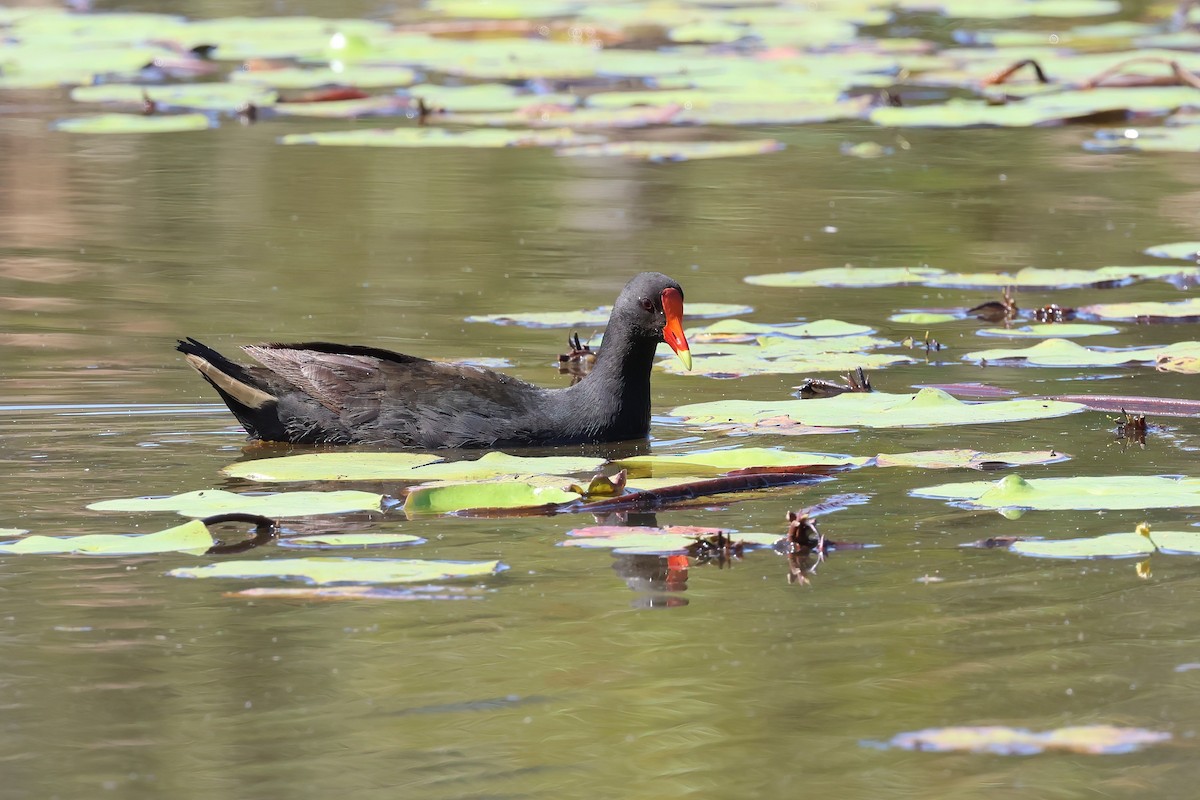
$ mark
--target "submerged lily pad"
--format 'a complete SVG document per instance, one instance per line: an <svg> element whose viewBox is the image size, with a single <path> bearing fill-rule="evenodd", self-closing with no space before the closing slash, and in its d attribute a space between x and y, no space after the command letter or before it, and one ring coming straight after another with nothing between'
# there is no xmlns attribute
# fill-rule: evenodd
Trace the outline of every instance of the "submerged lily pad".
<svg viewBox="0 0 1200 800"><path fill-rule="evenodd" d="M302 549L324 549L363 548L387 546L414 545L425 543L426 539L407 534L365 533L331 533L327 534L296 536L283 538L278 541L278 546Z"/></svg>
<svg viewBox="0 0 1200 800"><path fill-rule="evenodd" d="M1056 751L1091 755L1118 754L1134 752L1150 745L1169 741L1172 737L1170 733L1142 729L1102 725L1091 725L1061 728L1042 733L1036 733L1025 729L993 726L935 728L899 734L890 741L891 747L926 752L954 752L987 753L998 755L1030 755L1047 751Z"/></svg>
<svg viewBox="0 0 1200 800"><path fill-rule="evenodd" d="M379 494L356 491L316 492L288 492L258 495L233 493L221 490L201 490L170 497L151 497L120 499L91 503L87 509L103 511L173 511L183 516L202 517L230 513L244 513L272 517L290 517L344 513L354 511L380 511L384 498Z"/></svg>
<svg viewBox="0 0 1200 800"><path fill-rule="evenodd" d="M818 287L852 287L861 288L920 284L932 277L943 274L943 270L933 268L844 267L840 268L825 268L799 272L777 273L747 276L744 281L754 285L795 288Z"/></svg>
<svg viewBox="0 0 1200 800"><path fill-rule="evenodd" d="M120 534L114 535L98 534L68 537L30 536L13 541L0 542L0 554L74 554L108 556L138 555L173 552L203 553L213 545L214 541L206 526L197 519L184 524L151 534Z"/></svg>
<svg viewBox="0 0 1200 800"><path fill-rule="evenodd" d="M1017 475L1009 475L997 481L980 481L946 484L911 490L913 496L947 500L972 508L1043 510L1085 510L1164 508L1200 506L1200 479L1162 476L1113 476L1025 479Z"/></svg>
<svg viewBox="0 0 1200 800"><path fill-rule="evenodd" d="M694 425L715 425L731 423L750 423L772 418L786 417L798 424L826 427L855 426L876 428L936 426L1003 422L1056 417L1085 410L1082 404L1057 401L1022 399L980 403L964 402L941 390L926 387L916 394L848 393L829 398L770 402L732 400L693 404L677 407L670 412Z"/></svg>
<svg viewBox="0 0 1200 800"><path fill-rule="evenodd" d="M599 327L606 325L611 313L611 306L603 306L591 310L560 312L540 312L505 314L479 315L467 317L465 321L470 322L491 323L501 325L518 325L533 328L557 328L594 326ZM753 312L753 307L736 304L695 302L685 304L685 319L701 319L739 315Z"/></svg>
<svg viewBox="0 0 1200 800"><path fill-rule="evenodd" d="M1059 338L1107 335L1117 333L1118 329L1110 326L1084 323L1037 323L1014 328L990 328L977 331L977 335L997 337L1022 338L1038 338L1055 337Z"/></svg>
<svg viewBox="0 0 1200 800"><path fill-rule="evenodd" d="M56 130L85 134L132 134L177 132L205 130L211 127L212 123L209 117L200 113L173 115L144 115L112 113L60 120L55 126Z"/></svg>
<svg viewBox="0 0 1200 800"><path fill-rule="evenodd" d="M285 145L361 146L417 148L436 147L465 148L555 147L591 144L603 141L602 137L579 134L566 129L550 130L472 130L459 132L429 127L409 127L389 129L359 129L306 134L288 134L279 139Z"/></svg>
<svg viewBox="0 0 1200 800"><path fill-rule="evenodd" d="M668 526L664 528L630 526L601 526L568 531L569 540L560 542L560 546L593 549L610 549L623 554L664 555L683 553L696 546L701 539L721 533L727 535L733 544L741 543L748 548L771 547L782 538L780 534L742 533L710 529Z"/></svg>
<svg viewBox="0 0 1200 800"><path fill-rule="evenodd" d="M628 141L578 146L559 149L557 155L569 157L614 157L655 162L672 162L756 155L779 151L785 147L781 142L771 139L729 142L704 142Z"/></svg>
<svg viewBox="0 0 1200 800"><path fill-rule="evenodd" d="M228 476L263 482L324 481L335 480L390 480L408 476L413 468L443 460L438 456L398 452L324 452L238 462L220 470Z"/></svg>
<svg viewBox="0 0 1200 800"><path fill-rule="evenodd" d="M570 503L580 499L581 495L575 492L552 486L546 486L520 481L474 482L448 483L414 487L408 492L404 506L405 512L410 515L448 513L471 509L505 509L526 508L533 509Z"/></svg>
<svg viewBox="0 0 1200 800"><path fill-rule="evenodd" d="M193 567L173 569L166 574L174 577L259 579L266 578L295 579L318 585L339 584L400 583L436 581L457 578L477 578L492 575L506 568L499 561L479 562L437 561L430 560L322 557L246 560L234 560Z"/></svg>

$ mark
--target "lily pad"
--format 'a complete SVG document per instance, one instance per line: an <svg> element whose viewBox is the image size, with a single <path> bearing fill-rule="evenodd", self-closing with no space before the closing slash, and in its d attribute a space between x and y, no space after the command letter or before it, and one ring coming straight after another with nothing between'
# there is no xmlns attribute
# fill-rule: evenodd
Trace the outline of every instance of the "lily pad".
<svg viewBox="0 0 1200 800"><path fill-rule="evenodd" d="M1195 261L1200 260L1200 241L1186 241L1152 246L1143 251L1148 255L1161 258L1177 259Z"/></svg>
<svg viewBox="0 0 1200 800"><path fill-rule="evenodd" d="M753 285L794 288L821 287L846 287L863 288L920 284L932 277L943 274L943 270L933 268L844 267L840 268L825 268L799 272L777 273L747 276L744 281Z"/></svg>
<svg viewBox="0 0 1200 800"><path fill-rule="evenodd" d="M425 514L440 514L473 509L509 509L524 508L533 509L561 505L579 500L582 496L578 493L551 486L538 485L521 481L505 481L501 482L470 482L437 484L415 487L409 490L404 507L406 513L410 515Z"/></svg>
<svg viewBox="0 0 1200 800"><path fill-rule="evenodd" d="M849 352L818 352L805 355L783 356L776 358L766 358L764 354L717 355L695 357L690 369L667 361L661 364L663 369L674 374L698 376L727 379L766 374L798 374L828 372L846 372L861 368L867 370L879 370L898 363L911 363L915 360L907 356L896 354Z"/></svg>
<svg viewBox="0 0 1200 800"><path fill-rule="evenodd" d="M899 734L890 741L891 747L924 752L956 752L987 753L997 755L1029 755L1050 751L1095 755L1108 755L1135 752L1147 746L1168 741L1172 738L1170 733L1137 728L1130 728L1105 725L1092 725L1061 728L1039 734L1025 729L997 726L984 726L935 728Z"/></svg>
<svg viewBox="0 0 1200 800"><path fill-rule="evenodd" d="M1081 558L1111 558L1142 557L1153 554L1156 548L1150 540L1136 533L1116 533L1095 537L1061 540L1036 540L1015 542L1010 548L1013 552L1024 555L1048 558L1076 559Z"/></svg>
<svg viewBox="0 0 1200 800"><path fill-rule="evenodd" d="M29 532L25 529L15 528L0 528L0 537L6 537L19 536Z"/></svg>
<svg viewBox="0 0 1200 800"><path fill-rule="evenodd" d="M560 312L539 312L508 314L479 315L467 317L466 322L481 322L502 325L516 325L533 328L601 327L607 324L611 310L611 306L603 306L591 310ZM753 312L752 307L736 304L695 302L685 304L685 319L701 319L739 315Z"/></svg>
<svg viewBox="0 0 1200 800"><path fill-rule="evenodd" d="M815 465L846 466L862 466L869 463L870 459L839 455L799 452L767 448L744 447L731 449L663 455L650 455L625 458L616 463L640 475L667 475L717 473L756 468L779 468Z"/></svg>
<svg viewBox="0 0 1200 800"><path fill-rule="evenodd" d="M326 86L343 86L359 88L379 88L408 86L417 80L417 72L405 67L383 66L352 66L337 70L329 68L288 68L232 72L230 76L235 85L239 83L270 87L276 89L305 89Z"/></svg>
<svg viewBox="0 0 1200 800"><path fill-rule="evenodd" d="M748 322L740 319L729 319L716 322L704 327L688 329L687 334L688 342L749 342L765 336L775 336L805 338L860 336L872 333L873 329L867 326L855 324L829 319L824 319L806 323L769 324Z"/></svg>
<svg viewBox="0 0 1200 800"><path fill-rule="evenodd" d="M514 456L499 452L489 452L477 459L431 464L412 469L407 479L422 481L458 481L475 480L510 475L566 475L594 472L604 465L605 459L576 456L528 457Z"/></svg>
<svg viewBox="0 0 1200 800"><path fill-rule="evenodd" d="M489 590L477 587L436 586L438 585L405 587L370 585L335 585L331 586L292 587L259 587L226 593L226 596L260 599L282 599L327 601L344 600L380 600L397 601L438 600L482 600Z"/></svg>
<svg viewBox="0 0 1200 800"><path fill-rule="evenodd" d="M1105 320L1148 320L1192 321L1200 319L1200 298L1191 298L1182 301L1158 302L1151 301L1087 305L1077 308L1080 314Z"/></svg>
<svg viewBox="0 0 1200 800"><path fill-rule="evenodd" d="M173 569L166 574L174 577L260 579L267 578L294 579L317 585L427 582L458 578L479 578L492 575L506 568L500 561L469 562L399 559L382 559L327 557L282 559L234 560L193 567Z"/></svg>
<svg viewBox="0 0 1200 800"><path fill-rule="evenodd" d="M873 428L918 427L1005 422L1056 417L1085 410L1082 404L1057 401L1022 399L978 403L961 401L941 390L926 387L916 394L848 393L828 398L771 402L731 400L685 405L671 410L672 416L681 417L693 425L745 424L772 418L786 417L796 423L824 427L856 426Z"/></svg>
<svg viewBox="0 0 1200 800"><path fill-rule="evenodd" d="M1200 479L1163 476L1113 476L1025 479L1018 475L1009 475L997 481L978 481L938 485L912 490L913 496L947 500L970 508L1045 510L1090 510L1165 508L1200 506Z"/></svg>
<svg viewBox="0 0 1200 800"><path fill-rule="evenodd" d="M1059 338L1082 337L1113 334L1119 332L1117 328L1105 325L1082 323L1037 323L1014 328L991 328L979 330L977 334L983 336L1017 338L1038 338L1055 337Z"/></svg>
<svg viewBox="0 0 1200 800"><path fill-rule="evenodd" d="M56 130L84 134L130 134L163 133L206 130L212 126L212 122L206 114L196 113L173 115L142 115L113 113L59 120L55 125Z"/></svg>
<svg viewBox="0 0 1200 800"><path fill-rule="evenodd" d="M761 139L731 142L704 142L628 141L578 146L559 149L557 155L569 157L618 158L656 162L672 162L757 155L779 151L785 147L781 142L771 139Z"/></svg>
<svg viewBox="0 0 1200 800"><path fill-rule="evenodd" d="M1014 361L1030 366L1069 367L1103 367L1134 363L1148 363L1163 358L1200 357L1200 342L1179 342L1171 345L1118 349L1106 349L1085 347L1065 339L1054 338L1027 348L1003 348L970 352L963 356L963 360L990 363Z"/></svg>
<svg viewBox="0 0 1200 800"><path fill-rule="evenodd" d="M685 553L704 537L724 533L729 537L732 543L742 543L748 547L771 547L782 538L780 534L742 533L710 529L668 526L664 528L645 527L601 526L568 531L569 541L559 542L560 546L593 549L610 549L622 554L667 555Z"/></svg>
<svg viewBox="0 0 1200 800"><path fill-rule="evenodd" d="M88 103L109 103L142 106L146 97L160 107L193 109L205 111L232 112L250 104L259 107L274 105L276 98L275 92L257 86L211 82L197 83L160 85L139 85L112 83L76 87L70 94L72 100Z"/></svg>
<svg viewBox="0 0 1200 800"><path fill-rule="evenodd" d="M389 129L358 129L308 134L288 134L279 139L285 145L361 146L416 148L436 147L463 148L547 147L562 147L595 143L603 141L602 137L579 134L566 129L552 130L473 130L458 132L429 127L408 127Z"/></svg>
<svg viewBox="0 0 1200 800"><path fill-rule="evenodd" d="M183 516L200 518L219 514L234 513L256 514L266 517L292 517L344 513L354 511L380 511L384 498L379 494L356 491L316 492L288 492L268 494L240 494L219 490L200 490L174 496L119 499L91 503L87 509L102 511L172 511Z"/></svg>
<svg viewBox="0 0 1200 800"><path fill-rule="evenodd" d="M228 476L262 482L324 481L351 480L361 481L398 479L409 475L414 468L443 460L438 456L398 452L324 452L238 462L220 470Z"/></svg>
<svg viewBox="0 0 1200 800"><path fill-rule="evenodd" d="M1099 153L1114 152L1118 153L1135 151L1148 152L1200 152L1200 126L1190 125L1185 127L1160 128L1124 129L1095 132L1094 138L1083 143L1084 149Z"/></svg>
<svg viewBox="0 0 1200 800"><path fill-rule="evenodd" d="M1127 267L1112 266L1093 269L1047 269L1028 267L1013 273L948 273L930 277L924 284L931 287L974 288L983 288L1054 289L1074 288L1098 285L1124 285L1144 280L1200 275L1200 267L1155 265Z"/></svg>
<svg viewBox="0 0 1200 800"><path fill-rule="evenodd" d="M920 325L926 325L939 324L956 321L963 319L961 314L929 312L907 312L892 315L888 319L893 322L905 324Z"/></svg>
<svg viewBox="0 0 1200 800"><path fill-rule="evenodd" d="M99 534L68 537L54 537L37 535L0 543L0 554L74 554L108 556L138 555L171 552L203 553L213 546L214 541L206 526L197 519L184 524L151 534L119 534L115 535Z"/></svg>
<svg viewBox="0 0 1200 800"><path fill-rule="evenodd" d="M875 465L881 467L900 466L927 469L955 468L990 469L1005 467L1055 463L1068 459L1067 455L1052 450L1044 451L1018 451L989 453L970 449L949 449L890 454L878 454L874 460Z"/></svg>
<svg viewBox="0 0 1200 800"><path fill-rule="evenodd" d="M415 545L425 543L426 539L407 534L363 533L328 533L330 534L309 535L281 538L278 542L278 546L303 549L318 549L365 548L386 546Z"/></svg>

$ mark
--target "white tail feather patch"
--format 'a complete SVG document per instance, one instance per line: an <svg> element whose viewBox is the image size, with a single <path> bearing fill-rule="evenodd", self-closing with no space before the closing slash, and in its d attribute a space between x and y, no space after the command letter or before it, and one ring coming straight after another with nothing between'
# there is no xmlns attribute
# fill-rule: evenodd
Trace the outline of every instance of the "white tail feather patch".
<svg viewBox="0 0 1200 800"><path fill-rule="evenodd" d="M186 354L185 359L191 366L211 381L218 387L244 405L251 408L261 408L267 404L275 402L276 398L266 392L237 380L216 368L211 363L199 356L192 354Z"/></svg>

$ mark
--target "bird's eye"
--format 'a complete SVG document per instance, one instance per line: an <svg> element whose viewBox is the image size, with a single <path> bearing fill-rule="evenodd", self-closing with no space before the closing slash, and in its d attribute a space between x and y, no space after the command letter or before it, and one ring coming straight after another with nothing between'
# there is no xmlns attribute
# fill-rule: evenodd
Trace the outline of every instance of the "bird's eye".
<svg viewBox="0 0 1200 800"><path fill-rule="evenodd" d="M649 299L642 299L641 302L642 307L648 312L652 312L655 310L653 302Z"/></svg>

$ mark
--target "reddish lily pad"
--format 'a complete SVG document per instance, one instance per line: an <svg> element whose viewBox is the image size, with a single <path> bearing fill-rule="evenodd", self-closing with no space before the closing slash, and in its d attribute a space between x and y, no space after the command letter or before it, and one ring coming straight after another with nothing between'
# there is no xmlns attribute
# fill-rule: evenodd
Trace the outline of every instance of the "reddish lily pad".
<svg viewBox="0 0 1200 800"><path fill-rule="evenodd" d="M428 127L407 127L409 128L349 130L307 134L291 134L281 137L280 143L288 145L356 146L418 148L438 147L442 148L563 147L601 142L602 138L579 134L565 129L537 131L527 130L477 130L458 132Z"/></svg>
<svg viewBox="0 0 1200 800"><path fill-rule="evenodd" d="M775 152L784 148L783 143L770 139L729 142L701 142L629 141L578 146L559 149L557 155L571 157L593 157L618 158L656 162L671 162L745 156Z"/></svg>

